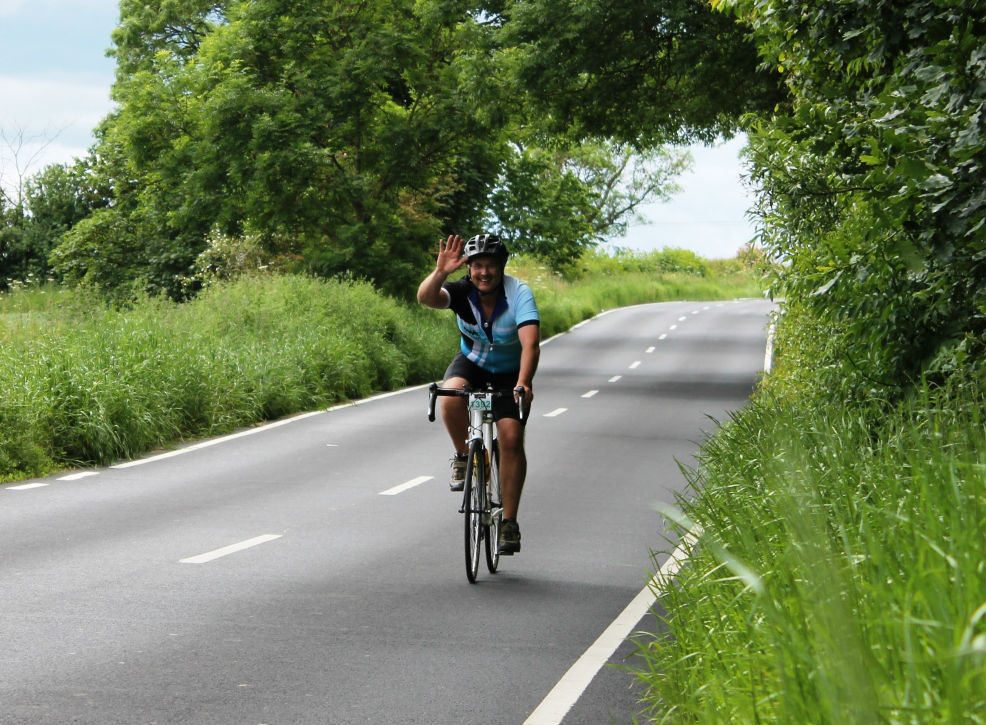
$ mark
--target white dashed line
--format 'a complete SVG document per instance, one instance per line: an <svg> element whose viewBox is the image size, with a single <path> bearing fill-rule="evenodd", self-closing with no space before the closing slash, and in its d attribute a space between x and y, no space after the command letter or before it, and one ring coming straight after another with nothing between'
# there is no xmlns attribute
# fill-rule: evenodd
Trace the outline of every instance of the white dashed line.
<svg viewBox="0 0 986 725"><path fill-rule="evenodd" d="M672 330L672 331L677 329L677 324L673 324L675 325L671 325L669 329Z"/></svg>
<svg viewBox="0 0 986 725"><path fill-rule="evenodd" d="M629 369L635 369L641 365L642 361L637 360L639 361L634 361L629 367Z"/></svg>
<svg viewBox="0 0 986 725"><path fill-rule="evenodd" d="M558 408L546 414L545 413L543 417L551 418L556 417L562 414L567 411L567 408Z"/></svg>
<svg viewBox="0 0 986 725"><path fill-rule="evenodd" d="M44 483L32 483L28 484L24 484L15 486L7 486L3 488L6 490L15 490L17 491L28 490L47 486L50 484Z"/></svg>
<svg viewBox="0 0 986 725"><path fill-rule="evenodd" d="M687 316L681 316L683 317L679 317L678 320L680 322L687 320Z"/></svg>
<svg viewBox="0 0 986 725"><path fill-rule="evenodd" d="M597 390L591 390L580 396L583 398L591 398L596 395L599 391Z"/></svg>
<svg viewBox="0 0 986 725"><path fill-rule="evenodd" d="M271 541L281 538L282 535L277 535L269 534L256 537L199 555L179 560L180 563L191 564L198 564L207 563L219 558Z"/></svg>
<svg viewBox="0 0 986 725"><path fill-rule="evenodd" d="M609 383L614 383L618 381L622 378L622 375L615 375L608 380Z"/></svg>
<svg viewBox="0 0 986 725"><path fill-rule="evenodd" d="M647 348L646 353L649 354L654 352L656 348L653 346L651 346Z"/></svg>
<svg viewBox="0 0 986 725"><path fill-rule="evenodd" d="M394 487L381 492L380 495L386 495L390 496L395 495L433 479L433 476L420 476L411 480Z"/></svg>

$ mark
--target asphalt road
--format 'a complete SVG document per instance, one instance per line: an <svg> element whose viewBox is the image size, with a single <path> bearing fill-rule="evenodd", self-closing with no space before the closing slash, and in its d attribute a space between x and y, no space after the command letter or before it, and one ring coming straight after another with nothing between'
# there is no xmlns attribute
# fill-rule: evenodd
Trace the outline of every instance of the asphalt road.
<svg viewBox="0 0 986 725"><path fill-rule="evenodd" d="M671 303L615 309L544 345L528 436L530 471L521 509L522 551L472 586L465 580L459 499L447 491L449 445L441 423L426 423L426 390L417 389L295 418L129 464L10 485L0 488L0 724L175 724L524 723L571 666L641 590L674 542L668 542L654 502L669 502L686 485L677 463L688 465L707 431L746 400L763 365L769 302L748 300L724 303ZM563 718L563 723L631 723L637 693L623 670L604 667ZM623 664L634 649L624 643L609 660Z"/></svg>

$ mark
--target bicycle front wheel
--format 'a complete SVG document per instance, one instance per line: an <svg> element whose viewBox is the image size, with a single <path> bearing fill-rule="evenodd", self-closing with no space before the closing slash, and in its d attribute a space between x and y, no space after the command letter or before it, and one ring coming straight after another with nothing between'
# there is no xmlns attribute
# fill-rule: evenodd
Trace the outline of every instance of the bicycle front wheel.
<svg viewBox="0 0 986 725"><path fill-rule="evenodd" d="M499 472L499 451L498 442L494 440L490 460L488 482L489 506L490 510L489 523L486 527L485 534L485 550L487 567L490 573L496 573L500 559L499 546L499 534L502 517L502 505Z"/></svg>
<svg viewBox="0 0 986 725"><path fill-rule="evenodd" d="M475 583L479 567L481 540L483 531L482 522L485 467L483 447L479 441L474 441L470 446L465 477L464 494L464 537L465 559L467 577L470 583Z"/></svg>

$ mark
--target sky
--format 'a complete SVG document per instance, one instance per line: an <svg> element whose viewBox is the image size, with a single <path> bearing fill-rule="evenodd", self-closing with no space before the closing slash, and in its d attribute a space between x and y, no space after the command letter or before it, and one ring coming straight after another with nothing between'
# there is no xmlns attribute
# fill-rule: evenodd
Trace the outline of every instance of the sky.
<svg viewBox="0 0 986 725"><path fill-rule="evenodd" d="M0 139L0 183L5 189L49 164L69 162L84 155L93 142L92 130L112 108L109 92L115 68L114 60L105 56L118 18L118 0L0 0ZM730 258L755 235L747 211L752 204L750 192L742 184L743 169L738 155L745 142L742 136L714 147L691 146L694 168L677 179L682 191L666 202L645 205L641 210L648 223L632 225L624 237L611 240L610 246L646 251L671 247L688 249L708 259Z"/></svg>

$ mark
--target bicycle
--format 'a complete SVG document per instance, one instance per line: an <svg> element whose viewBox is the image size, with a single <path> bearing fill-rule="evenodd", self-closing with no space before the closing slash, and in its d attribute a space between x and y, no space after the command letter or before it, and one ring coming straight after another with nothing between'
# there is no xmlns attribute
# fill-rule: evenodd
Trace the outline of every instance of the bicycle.
<svg viewBox="0 0 986 725"><path fill-rule="evenodd" d="M483 388L467 387L463 389L442 388L433 382L429 387L428 420L434 422L436 397L466 397L469 414L467 441L468 449L462 505L458 512L465 514L465 528L464 533L466 574L470 583L475 583L479 568L481 542L485 540L485 558L489 573L496 573L499 563L499 532L502 519L502 505L499 472L499 451L492 407L494 399L507 395L517 395L522 419L524 388L519 387L514 390L494 390L489 384Z"/></svg>

